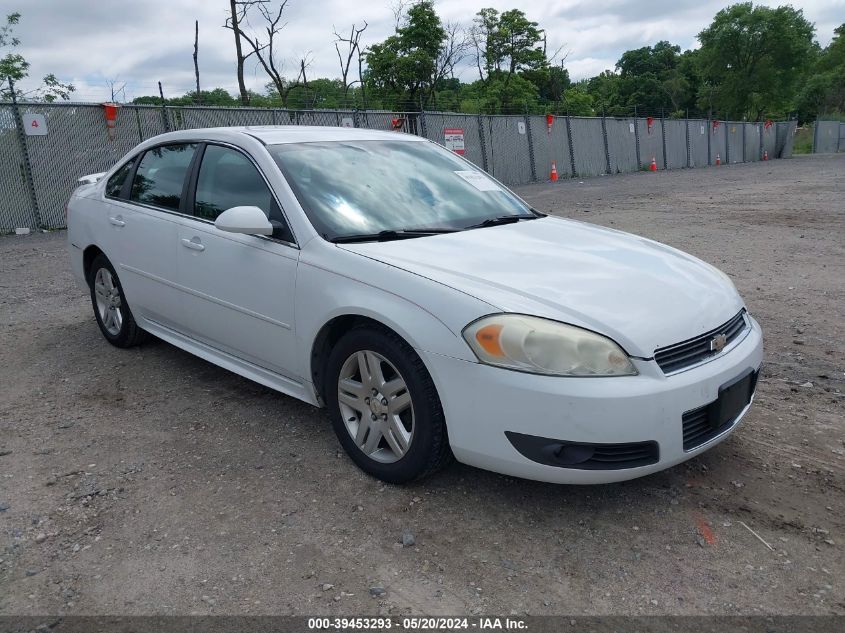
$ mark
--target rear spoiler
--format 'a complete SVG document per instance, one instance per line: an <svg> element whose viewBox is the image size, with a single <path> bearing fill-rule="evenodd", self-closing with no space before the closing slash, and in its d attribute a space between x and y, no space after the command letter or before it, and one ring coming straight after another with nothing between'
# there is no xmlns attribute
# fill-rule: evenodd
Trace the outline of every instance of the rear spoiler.
<svg viewBox="0 0 845 633"><path fill-rule="evenodd" d="M101 172L83 176L78 179L79 184L94 184L100 180L108 172Z"/></svg>

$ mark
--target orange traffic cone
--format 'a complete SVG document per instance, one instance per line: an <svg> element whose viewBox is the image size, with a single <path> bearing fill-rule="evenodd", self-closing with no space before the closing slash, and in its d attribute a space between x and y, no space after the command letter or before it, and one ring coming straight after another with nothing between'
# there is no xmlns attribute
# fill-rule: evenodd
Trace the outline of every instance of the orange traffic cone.
<svg viewBox="0 0 845 633"><path fill-rule="evenodd" d="M657 158L653 157L649 169L650 171L654 172L658 171L658 169L656 163L656 159Z"/></svg>
<svg viewBox="0 0 845 633"><path fill-rule="evenodd" d="M721 160L720 155L721 154L717 153L716 160L716 166L720 166L721 164Z"/></svg>
<svg viewBox="0 0 845 633"><path fill-rule="evenodd" d="M552 160L551 164L550 179L552 182L556 182L558 179L558 175L556 167L556 162Z"/></svg>
<svg viewBox="0 0 845 633"><path fill-rule="evenodd" d="M764 150L763 160L766 161L768 161L768 154L767 150Z"/></svg>

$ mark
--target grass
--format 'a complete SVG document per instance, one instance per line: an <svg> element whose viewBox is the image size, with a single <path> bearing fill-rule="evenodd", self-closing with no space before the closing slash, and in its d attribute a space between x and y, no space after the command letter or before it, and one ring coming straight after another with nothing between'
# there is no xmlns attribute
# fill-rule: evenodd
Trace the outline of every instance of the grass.
<svg viewBox="0 0 845 633"><path fill-rule="evenodd" d="M813 150L813 133L814 129L812 125L797 128L797 130L794 138L793 150L793 154L811 154Z"/></svg>

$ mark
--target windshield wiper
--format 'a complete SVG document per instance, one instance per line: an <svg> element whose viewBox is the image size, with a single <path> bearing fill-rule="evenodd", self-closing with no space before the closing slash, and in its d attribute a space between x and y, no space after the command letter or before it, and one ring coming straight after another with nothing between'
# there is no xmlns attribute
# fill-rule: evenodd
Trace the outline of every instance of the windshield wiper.
<svg viewBox="0 0 845 633"><path fill-rule="evenodd" d="M471 229L482 228L519 222L522 220L533 220L544 216L540 215L507 215L484 220L483 222L465 227L465 229Z"/></svg>
<svg viewBox="0 0 845 633"><path fill-rule="evenodd" d="M431 227L431 228L388 230L383 230L376 233L347 235L335 237L328 240L334 243L349 243L379 241L391 241L451 233L456 232L463 229Z"/></svg>

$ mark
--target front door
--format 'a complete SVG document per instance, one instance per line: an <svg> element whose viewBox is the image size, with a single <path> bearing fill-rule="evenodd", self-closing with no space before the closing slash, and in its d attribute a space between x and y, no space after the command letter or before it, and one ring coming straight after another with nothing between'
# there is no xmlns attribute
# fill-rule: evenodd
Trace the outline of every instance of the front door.
<svg viewBox="0 0 845 633"><path fill-rule="evenodd" d="M204 149L196 176L195 194L192 201L193 218L184 218L179 230L178 268L183 292L184 318L182 330L188 335L212 347L292 379L299 380L301 373L295 362L294 310L293 301L299 251L294 244L280 209L265 180L253 162L241 151L230 147L208 144ZM234 206L257 206L265 212L277 228L273 237L227 233L216 228L213 222L220 213Z"/></svg>

